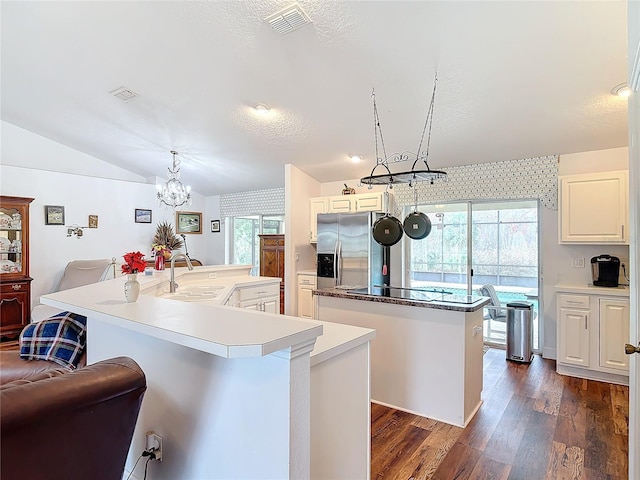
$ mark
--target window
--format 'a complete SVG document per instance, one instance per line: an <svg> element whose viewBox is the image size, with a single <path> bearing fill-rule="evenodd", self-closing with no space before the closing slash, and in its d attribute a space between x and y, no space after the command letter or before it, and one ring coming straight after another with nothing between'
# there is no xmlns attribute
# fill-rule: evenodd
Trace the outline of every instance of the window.
<svg viewBox="0 0 640 480"><path fill-rule="evenodd" d="M231 226L230 251L230 258L227 263L236 264L249 264L253 265L251 272L252 275L258 275L260 270L259 261L260 257L259 250L259 235L263 233L266 234L280 234L284 233L284 215L252 215L228 218L228 222Z"/></svg>
<svg viewBox="0 0 640 480"><path fill-rule="evenodd" d="M533 303L534 349L538 349L538 250L538 201L506 201L501 202L474 202L419 206L419 210L428 215L432 223L432 230L429 236L420 241L406 240L407 262L407 277L404 282L410 287L439 287L455 293L469 293L478 294L478 289L485 284L493 285L502 306L513 301L525 301ZM485 311L485 339L486 343L505 344L505 325L489 319Z"/></svg>

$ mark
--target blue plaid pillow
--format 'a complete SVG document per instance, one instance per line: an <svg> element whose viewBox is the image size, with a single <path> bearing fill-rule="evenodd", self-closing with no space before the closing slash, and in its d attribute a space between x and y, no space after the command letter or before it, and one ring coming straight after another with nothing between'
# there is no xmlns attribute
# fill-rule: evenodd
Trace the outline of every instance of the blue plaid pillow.
<svg viewBox="0 0 640 480"><path fill-rule="evenodd" d="M86 344L86 317L70 312L63 312L39 322L31 324L24 328L20 335L20 357L26 360L48 360L72 369L76 369Z"/></svg>

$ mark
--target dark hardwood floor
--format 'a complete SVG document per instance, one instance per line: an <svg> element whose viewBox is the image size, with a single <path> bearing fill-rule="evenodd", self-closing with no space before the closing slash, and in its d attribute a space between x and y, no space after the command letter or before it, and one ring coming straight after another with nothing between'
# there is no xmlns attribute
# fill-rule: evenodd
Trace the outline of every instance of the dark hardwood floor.
<svg viewBox="0 0 640 480"><path fill-rule="evenodd" d="M505 351L490 349L484 356L484 375L483 404L470 424L464 429L372 403L372 479L416 480L423 479L457 480L474 479L562 480L566 479L603 480L628 479L628 388L594 381L565 377L555 373L555 362L536 356L530 365L505 361Z"/></svg>

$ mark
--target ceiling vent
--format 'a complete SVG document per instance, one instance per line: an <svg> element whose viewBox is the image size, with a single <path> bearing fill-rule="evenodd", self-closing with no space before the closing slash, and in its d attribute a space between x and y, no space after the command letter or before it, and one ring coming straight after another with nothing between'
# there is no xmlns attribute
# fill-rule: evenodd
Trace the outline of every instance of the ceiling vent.
<svg viewBox="0 0 640 480"><path fill-rule="evenodd" d="M121 87L117 89L110 92L110 94L124 102L128 102L138 96L138 94L129 89L124 87Z"/></svg>
<svg viewBox="0 0 640 480"><path fill-rule="evenodd" d="M283 35L291 32L307 24L312 23L308 16L297 3L290 6L270 16L265 19L277 33Z"/></svg>

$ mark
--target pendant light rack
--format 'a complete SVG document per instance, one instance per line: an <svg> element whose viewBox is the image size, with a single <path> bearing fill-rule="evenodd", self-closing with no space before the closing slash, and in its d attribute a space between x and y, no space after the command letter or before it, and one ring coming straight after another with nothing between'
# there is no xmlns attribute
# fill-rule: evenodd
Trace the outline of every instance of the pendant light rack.
<svg viewBox="0 0 640 480"><path fill-rule="evenodd" d="M446 179L447 173L440 170L432 170L428 163L428 159L437 81L436 73L432 95L417 153L407 151L387 156L381 128L374 91L372 93L373 103L376 164L369 175L360 179L361 184L368 185L369 190L375 185L387 185L390 189L395 184L409 184L410 188L417 183L427 181L433 184L435 180ZM410 171L403 171L392 173L389 167L390 164L410 161L415 157ZM427 135L426 149L422 152L422 146L425 136ZM374 174L380 166L384 173ZM379 147L381 147L383 156L379 156ZM418 162L424 163L425 169Z"/></svg>

